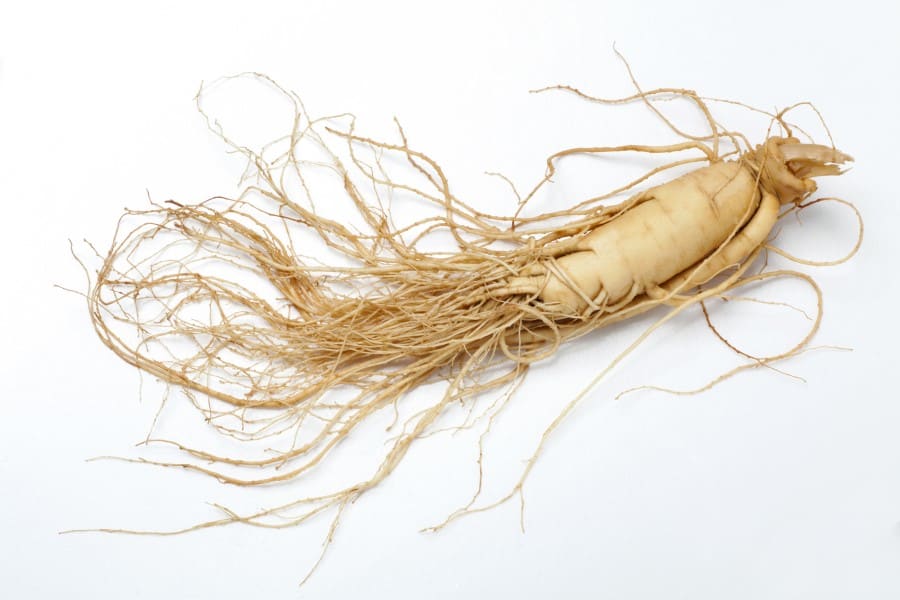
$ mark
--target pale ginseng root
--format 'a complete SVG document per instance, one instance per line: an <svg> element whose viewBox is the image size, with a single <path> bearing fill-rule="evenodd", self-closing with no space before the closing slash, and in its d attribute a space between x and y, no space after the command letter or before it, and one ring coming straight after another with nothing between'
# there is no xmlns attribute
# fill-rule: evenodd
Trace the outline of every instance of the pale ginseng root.
<svg viewBox="0 0 900 600"><path fill-rule="evenodd" d="M471 402L486 391L507 391L486 413L492 417L503 407L534 362L553 354L563 343L607 325L660 307L665 312L604 373L655 329L686 308L751 282L779 276L797 276L819 290L807 275L785 271L748 274L777 220L803 203L816 186L809 177L837 174L848 157L830 147L797 141L782 113L768 116L782 132L757 146L716 122L706 101L692 91L664 87L616 100L587 99L609 103L642 102L684 141L670 145L573 148L550 155L545 176L519 203L522 207L555 175L557 162L570 155L633 152L662 155L695 151L699 155L663 163L621 187L558 211L529 216L488 214L455 197L438 162L409 146L402 128L395 144L356 135L353 119L341 130L333 118L309 119L299 98L260 74L248 74L281 91L295 108L294 127L274 159L234 143L215 125L210 126L234 150L246 155L253 180L237 199L216 198L194 205L170 202L125 214L87 298L94 326L102 341L125 361L182 391L221 433L244 441L287 435L291 448L261 457L222 456L175 443L193 462L139 461L189 469L241 487L295 480L326 464L331 451L376 412L401 403L408 392L429 382L445 382L442 394L406 421L371 476L341 489L242 516L224 508L222 518L172 532L110 531L138 533L175 533L238 522L264 527L289 527L333 508L332 534L344 507L391 474L417 438L430 434L450 404ZM321 215L305 181L312 168L330 172L363 225L354 227ZM659 111L658 100L685 98L699 110L709 131L697 136L683 132ZM398 228L378 189L412 196L435 208L434 215ZM606 207L602 203L625 194L667 170L694 164L699 169ZM330 265L306 258L293 239L298 231L315 236L338 261ZM387 173L383 156L401 157L422 184L400 182ZM807 337L778 357L754 358L750 366L765 365L803 350L818 326L822 306ZM549 427L516 488L502 502L519 492L546 438L587 389ZM450 236L456 247L452 253L422 248L435 236ZM262 282L273 292L265 298L235 273ZM479 492L450 518L475 511ZM319 160L299 157L301 147L315 147ZM334 400L332 389L354 389L349 399ZM342 143L349 162L332 149ZM375 157L371 164L362 158L363 150ZM288 192L288 180L302 193Z"/></svg>

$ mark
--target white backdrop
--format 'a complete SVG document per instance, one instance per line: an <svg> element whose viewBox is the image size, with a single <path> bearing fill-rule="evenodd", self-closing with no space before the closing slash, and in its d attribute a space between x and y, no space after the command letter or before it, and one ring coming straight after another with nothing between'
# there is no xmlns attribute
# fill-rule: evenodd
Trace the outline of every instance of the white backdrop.
<svg viewBox="0 0 900 600"><path fill-rule="evenodd" d="M0 190L4 284L0 302L0 367L6 387L0 399L0 596L7 598L238 598L455 597L688 598L898 598L900 589L900 404L897 392L897 190L891 182L897 170L897 13L884 2L792 2L727 6L720 2L481 2L417 2L7 3L0 13ZM364 132L388 135L396 114L414 142L442 163L460 195L482 206L514 208L507 190L482 172L501 171L524 188L541 176L546 155L565 146L645 140L663 128L638 107L618 109L580 103L568 95L528 95L531 88L565 82L607 97L631 92L614 41L646 87L679 86L772 108L812 99L825 116L838 146L857 158L849 174L822 183L822 192L854 201L866 218L866 242L852 262L833 268L811 269L825 292L825 319L814 343L853 347L812 352L779 365L805 382L771 371L746 372L699 396L677 397L648 392L611 400L631 384L698 386L738 363L706 331L700 311L690 312L652 337L600 384L557 431L527 482L524 535L515 503L462 520L436 534L418 533L467 500L475 482L474 437L441 435L419 442L393 476L350 508L320 568L303 589L296 586L316 557L327 520L280 532L234 526L169 538L57 533L81 527L175 528L217 516L206 503L248 497L187 473L85 458L132 454L156 413L160 391L133 371L98 343L81 299L52 286L84 287L83 275L68 251L70 237L84 253L83 237L105 248L123 207L143 208L147 196L188 202L233 192L242 166L207 130L191 102L200 81L246 70L265 72L301 94L314 114L354 111ZM548 420L650 322L644 321L582 340L535 370L498 425L487 449L492 495L511 484ZM849 212L829 206L786 228L778 240L809 257L837 257L852 244L855 225ZM720 314L734 338L751 345L803 330L802 316L746 308ZM264 107L249 104L232 112L248 130L270 123ZM163 414L161 426L178 433L195 415L176 406ZM263 506L292 494L290 486L253 491L249 501ZM810 308L809 290L787 286L771 295ZM579 187L573 170L549 200L562 202Z"/></svg>

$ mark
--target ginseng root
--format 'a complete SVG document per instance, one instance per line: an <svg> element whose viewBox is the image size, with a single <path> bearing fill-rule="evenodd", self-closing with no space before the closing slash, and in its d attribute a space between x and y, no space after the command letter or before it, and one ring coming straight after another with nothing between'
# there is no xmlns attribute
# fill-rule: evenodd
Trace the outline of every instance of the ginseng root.
<svg viewBox="0 0 900 600"><path fill-rule="evenodd" d="M277 454L254 457L221 456L179 443L185 462L138 461L187 468L235 485L254 486L294 480L327 464L333 449L376 412L402 404L408 392L427 383L445 382L442 393L406 420L372 474L352 485L252 514L225 511L224 517L180 531L238 522L268 527L294 526L328 509L335 509L334 527L343 508L392 472L416 440L431 431L450 405L471 403L485 392L504 389L509 393L487 413L500 410L533 363L553 354L565 342L618 321L659 307L661 324L678 311L747 283L780 274L747 274L779 218L801 206L816 188L814 177L837 174L850 157L829 146L800 142L782 113L770 117L780 132L752 146L743 135L721 128L706 102L693 91L663 88L610 102L645 102L682 141L674 145L576 148L551 155L546 175L520 203L524 205L555 174L558 161L569 155L626 152L699 154L660 165L616 190L573 205L569 210L532 215L489 215L455 197L439 163L409 145L402 129L395 144L357 135L352 118L344 128L334 119L309 119L298 97L257 73L252 76L280 90L295 106L294 130L271 149L255 152L214 131L248 160L252 182L237 199L216 198L194 205L170 202L126 214L87 296L90 314L100 339L125 361L184 392L219 432L246 441L286 435L291 444ZM331 179L333 193L354 207L356 225L321 215L308 182L314 172ZM687 135L659 112L657 101L675 96L689 100L700 110L708 131L701 135ZM393 192L410 196L435 209L429 217L400 226L383 203ZM699 167L665 183L634 192L650 178L691 163ZM400 157L419 183L401 181L384 166L384 156ZM308 257L297 236L315 240L329 264ZM428 249L431 240L452 238L452 251ZM817 317L809 336L784 357L802 350L819 324ZM603 203L631 192L631 196L611 206ZM457 514L475 511L472 501Z"/></svg>

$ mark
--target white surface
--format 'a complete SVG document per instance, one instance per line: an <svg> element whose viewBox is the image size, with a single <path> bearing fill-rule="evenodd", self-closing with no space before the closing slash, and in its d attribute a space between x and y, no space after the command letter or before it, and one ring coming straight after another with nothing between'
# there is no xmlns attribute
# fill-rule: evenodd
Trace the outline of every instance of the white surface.
<svg viewBox="0 0 900 600"><path fill-rule="evenodd" d="M0 13L0 198L3 208L0 368L6 387L0 401L0 596L7 598L194 598L499 597L716 598L897 598L900 594L900 402L897 392L897 232L898 48L895 10L882 2L792 2L726 6L720 2L480 2L380 2L188 3L7 3ZM484 170L501 171L524 187L540 176L546 154L572 144L603 144L662 129L643 112L577 104L570 96L526 94L532 87L566 82L606 96L628 93L628 81L611 48L615 40L645 86L684 86L770 108L813 99L827 118L838 145L858 159L852 172L822 184L822 192L854 200L866 219L866 241L857 258L839 268L811 269L826 294L826 314L816 344L852 345L854 352L816 351L781 365L807 383L770 372L747 372L704 394L685 398L644 392L613 403L610 396L634 383L699 385L736 362L708 336L697 310L671 324L626 360L557 431L527 483L526 534L519 533L517 504L459 521L435 536L417 533L467 499L475 479L472 436L438 436L419 443L389 480L351 507L319 571L299 593L296 585L314 559L325 523L277 532L234 526L175 538L56 534L59 530L88 526L173 528L216 515L204 502L236 499L235 491L187 474L84 459L101 454L124 454L145 435L159 398L138 399L138 376L97 342L80 299L51 285L83 286L66 240L87 238L105 247L122 207L143 207L147 196L193 201L233 190L241 167L206 130L190 101L200 81L249 69L268 73L301 95L316 114L353 110L367 132L387 131L396 114L416 143L441 162L466 198L509 196ZM639 322L584 341L534 371L487 447L494 494L511 481L545 423L642 327ZM837 257L854 233L848 213L828 208L783 233L808 255ZM728 324L736 338L754 344L799 321L789 311L773 312L759 325L747 308ZM810 306L808 291L787 286L778 297ZM261 505L291 490L275 489L251 497ZM178 431L177 409L165 424Z"/></svg>

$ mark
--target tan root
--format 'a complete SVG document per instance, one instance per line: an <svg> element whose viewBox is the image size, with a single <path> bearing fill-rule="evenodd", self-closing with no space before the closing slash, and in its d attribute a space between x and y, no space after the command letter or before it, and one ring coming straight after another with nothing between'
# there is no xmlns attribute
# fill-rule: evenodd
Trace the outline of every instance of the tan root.
<svg viewBox="0 0 900 600"><path fill-rule="evenodd" d="M171 202L126 214L95 278L88 298L91 317L100 339L125 361L184 392L218 431L244 441L287 435L291 448L266 457L222 456L178 443L188 459L176 466L207 474L232 485L253 486L295 480L326 465L332 450L377 412L398 405L413 388L443 381L443 392L407 420L370 476L341 489L243 516L227 510L223 517L188 529L239 522L268 527L294 526L330 508L337 513L392 472L417 439L432 432L447 408L492 390L512 392L534 362L553 354L561 344L607 325L656 308L662 309L656 327L686 308L752 282L781 275L798 276L816 286L808 276L791 272L748 274L784 204L796 205L812 192L809 177L836 173L846 156L829 147L793 140L783 114L770 116L787 134L754 148L741 134L724 129L713 117L707 102L692 91L667 88L640 92L629 98L606 101L568 89L597 102L645 102L682 141L674 145L577 148L555 153L547 160L547 174L520 203L521 208L554 176L559 161L569 155L629 152L682 155L607 193L576 203L570 210L509 216L488 214L456 197L438 162L410 146L401 128L395 144L358 136L351 118L309 119L298 97L277 87L293 103L294 129L264 153L242 147L214 128L233 149L248 157L250 182L239 198L216 198L194 205ZM604 205L667 170L692 163L699 165L746 164L760 191L751 208L704 259L652 285L595 288L571 279L569 264L593 231L639 212L648 195L639 192L615 205ZM701 134L686 134L663 115L655 101L675 96L689 100L699 109L707 130ZM431 215L399 226L385 203L395 193L432 207ZM355 209L354 225L325 216L319 208L339 197ZM315 173L331 180L334 198L313 197L309 180ZM819 323L816 318L808 336L790 351L774 358L751 357L750 367L765 365L803 350ZM570 295L571 304L546 301L548 281ZM400 158L419 183L393 176ZM453 241L451 251L430 249L433 241ZM475 499L454 516L476 510ZM321 263L307 254L335 258Z"/></svg>

